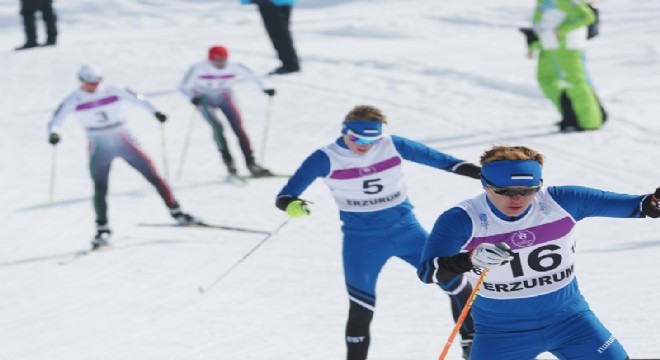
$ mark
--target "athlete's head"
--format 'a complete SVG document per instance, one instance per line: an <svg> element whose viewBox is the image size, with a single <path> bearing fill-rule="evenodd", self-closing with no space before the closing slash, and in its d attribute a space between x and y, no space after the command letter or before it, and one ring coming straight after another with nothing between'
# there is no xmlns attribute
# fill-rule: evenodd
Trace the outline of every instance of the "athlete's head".
<svg viewBox="0 0 660 360"><path fill-rule="evenodd" d="M521 215L529 206L533 200L535 195L543 185L542 174L542 168L544 159L543 155L532 149L522 146L496 146L481 155L481 164L482 184L491 203L500 211L508 216L515 217Z"/></svg>
<svg viewBox="0 0 660 360"><path fill-rule="evenodd" d="M360 154L365 154L371 150L375 144L379 142L383 136L383 124L387 124L386 116L378 108L367 105L357 105L345 117L342 129L343 139L347 146L353 153Z"/></svg>
<svg viewBox="0 0 660 360"><path fill-rule="evenodd" d="M225 46L217 45L210 48L208 52L208 58L211 63L216 67L220 68L225 67L229 53Z"/></svg>
<svg viewBox="0 0 660 360"><path fill-rule="evenodd" d="M102 70L98 66L90 64L86 64L81 66L77 74L79 79L81 82L81 88L85 91L91 93L95 92L99 84L103 78Z"/></svg>

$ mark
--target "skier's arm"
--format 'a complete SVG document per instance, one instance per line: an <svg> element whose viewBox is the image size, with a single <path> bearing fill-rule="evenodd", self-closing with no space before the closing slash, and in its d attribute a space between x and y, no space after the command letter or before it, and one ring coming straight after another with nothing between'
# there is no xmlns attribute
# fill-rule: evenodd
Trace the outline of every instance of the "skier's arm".
<svg viewBox="0 0 660 360"><path fill-rule="evenodd" d="M125 100L143 108L153 114L159 112L154 105L141 94L131 90L127 88L114 87L114 89L118 95L122 100Z"/></svg>
<svg viewBox="0 0 660 360"><path fill-rule="evenodd" d="M578 0L570 0L569 3L565 9L567 16L560 26L556 30L559 35L564 35L578 28L592 24L597 19L593 11L584 1Z"/></svg>
<svg viewBox="0 0 660 360"><path fill-rule="evenodd" d="M316 178L325 177L330 173L330 161L326 153L321 150L317 150L306 159L296 171L279 193L276 200L276 205L280 210L287 211L287 207L294 201L300 200L298 197L302 194L307 187L311 185Z"/></svg>
<svg viewBox="0 0 660 360"><path fill-rule="evenodd" d="M578 186L557 186L548 188L548 192L555 201L570 214L577 221L589 217L635 218L644 217L645 213L641 210L644 199L648 197L644 195L632 195L609 192L596 189Z"/></svg>
<svg viewBox="0 0 660 360"><path fill-rule="evenodd" d="M196 71L196 66L191 66L186 73L179 86L179 91L190 100L196 95L194 92L194 79L195 79L194 75Z"/></svg>
<svg viewBox="0 0 660 360"><path fill-rule="evenodd" d="M433 149L421 143L400 137L396 136L392 136L393 142L397 150L404 159L436 168L477 179L480 179L480 167L465 161L443 153Z"/></svg>
<svg viewBox="0 0 660 360"><path fill-rule="evenodd" d="M60 128L68 114L75 109L76 105L74 98L74 93L65 99L58 107L53 114L49 122L47 127L49 135L54 133L59 135Z"/></svg>
<svg viewBox="0 0 660 360"><path fill-rule="evenodd" d="M437 220L430 235L426 242L423 250L420 264L418 268L418 276L424 283L447 283L457 276L469 271L473 266L471 261L469 252L460 252L462 247L470 238L472 231L472 224L468 215L463 209L457 208L451 208L441 215Z"/></svg>
<svg viewBox="0 0 660 360"><path fill-rule="evenodd" d="M265 80L261 77L254 74L252 70L245 66L241 64L235 64L236 72L239 77L250 81L254 83L263 91L271 88L266 85Z"/></svg>

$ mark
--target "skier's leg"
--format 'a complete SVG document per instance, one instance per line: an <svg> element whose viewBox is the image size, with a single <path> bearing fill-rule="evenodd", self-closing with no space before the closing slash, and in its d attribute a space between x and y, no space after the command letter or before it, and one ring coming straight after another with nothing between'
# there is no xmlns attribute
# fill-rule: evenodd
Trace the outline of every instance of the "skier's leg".
<svg viewBox="0 0 660 360"><path fill-rule="evenodd" d="M88 145L89 153L89 166L90 174L92 178L94 186L94 192L93 203L96 215L96 220L97 226L107 226L108 222L107 211L107 198L109 174L112 160L115 156L111 149L104 148L101 143L91 138Z"/></svg>
<svg viewBox="0 0 660 360"><path fill-rule="evenodd" d="M216 115L211 105L203 103L197 106L203 117L212 128L214 140L218 149L221 154L222 158L230 173L236 173L236 170L234 162L228 147L226 139L224 135L224 130L222 124Z"/></svg>
<svg viewBox="0 0 660 360"><path fill-rule="evenodd" d="M247 166L248 165L254 164L255 160L249 137L244 127L241 114L230 92L226 92L222 97L222 101L219 106L221 110L226 117L233 131L238 138L240 147L244 155Z"/></svg>
<svg viewBox="0 0 660 360"><path fill-rule="evenodd" d="M563 89L563 87L560 81L561 78L559 62L555 51L547 50L541 52L539 55L537 67L537 78L540 88L548 99L552 101L556 108L561 112L560 99L560 95Z"/></svg>
<svg viewBox="0 0 660 360"><path fill-rule="evenodd" d="M345 236L343 244L343 262L345 278L350 304L345 336L347 348L347 360L363 360L367 358L370 339L370 326L375 308L376 297L375 290L377 278L382 268L394 250L392 243L384 242L382 238L351 238Z"/></svg>
<svg viewBox="0 0 660 360"><path fill-rule="evenodd" d="M580 129L585 130L597 129L601 127L603 122L603 113L591 87L588 82L581 51L575 50L562 50L559 56L559 61L562 72L565 76L565 80L567 84L565 92L575 113L577 124Z"/></svg>
<svg viewBox="0 0 660 360"><path fill-rule="evenodd" d="M121 145L119 154L130 165L143 175L156 189L168 208L173 209L171 208L178 207L170 188L160 175L149 158L139 147L135 139L128 132L123 132L119 135L122 143Z"/></svg>

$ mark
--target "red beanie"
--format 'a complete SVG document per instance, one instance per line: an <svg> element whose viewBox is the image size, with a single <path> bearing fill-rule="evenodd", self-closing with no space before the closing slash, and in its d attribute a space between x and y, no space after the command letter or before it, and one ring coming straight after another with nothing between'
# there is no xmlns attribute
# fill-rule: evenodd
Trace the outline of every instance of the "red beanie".
<svg viewBox="0 0 660 360"><path fill-rule="evenodd" d="M223 46L214 46L209 49L208 56L209 60L218 59L218 58L223 59L229 58L228 57L228 50Z"/></svg>

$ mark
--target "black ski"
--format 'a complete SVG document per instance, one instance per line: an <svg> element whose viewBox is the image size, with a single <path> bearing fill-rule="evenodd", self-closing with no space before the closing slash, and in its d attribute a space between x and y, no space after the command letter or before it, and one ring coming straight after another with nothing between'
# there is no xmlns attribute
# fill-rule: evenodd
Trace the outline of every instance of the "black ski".
<svg viewBox="0 0 660 360"><path fill-rule="evenodd" d="M202 222L195 222L197 223L185 224L161 223L138 223L138 226L147 227L168 227L191 228L200 228L215 229L233 231L261 234L267 235L271 232L269 231L239 227L230 226L214 224L210 224Z"/></svg>
<svg viewBox="0 0 660 360"><path fill-rule="evenodd" d="M99 247L93 248L86 250L75 252L72 256L68 258L58 262L58 265L66 265L71 263L83 257L85 257L92 254L106 250L112 246L110 244Z"/></svg>

